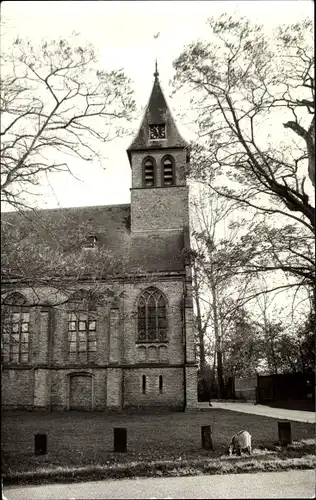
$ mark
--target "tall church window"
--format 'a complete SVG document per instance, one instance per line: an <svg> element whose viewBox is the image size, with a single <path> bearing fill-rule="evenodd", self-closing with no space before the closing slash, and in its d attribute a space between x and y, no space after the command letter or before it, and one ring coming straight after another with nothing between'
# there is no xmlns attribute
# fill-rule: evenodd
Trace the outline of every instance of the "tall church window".
<svg viewBox="0 0 316 500"><path fill-rule="evenodd" d="M140 296L138 304L138 321L137 342L163 342L167 341L167 329L166 306L166 302L162 293L158 290L154 288L148 288Z"/></svg>
<svg viewBox="0 0 316 500"><path fill-rule="evenodd" d="M29 363L29 326L30 314L26 299L21 293L13 293L4 300L2 314L2 360L5 364L6 362L21 363Z"/></svg>
<svg viewBox="0 0 316 500"><path fill-rule="evenodd" d="M171 186L175 184L175 177L174 160L172 156L168 155L162 159L162 169L163 185L166 186Z"/></svg>
<svg viewBox="0 0 316 500"><path fill-rule="evenodd" d="M74 362L94 362L97 348L96 341L96 328L97 324L95 307L93 302L86 292L82 291L71 298L69 303L68 322L68 360Z"/></svg>
<svg viewBox="0 0 316 500"><path fill-rule="evenodd" d="M150 187L155 186L155 161L152 157L148 157L144 159L143 164L143 183L144 187Z"/></svg>

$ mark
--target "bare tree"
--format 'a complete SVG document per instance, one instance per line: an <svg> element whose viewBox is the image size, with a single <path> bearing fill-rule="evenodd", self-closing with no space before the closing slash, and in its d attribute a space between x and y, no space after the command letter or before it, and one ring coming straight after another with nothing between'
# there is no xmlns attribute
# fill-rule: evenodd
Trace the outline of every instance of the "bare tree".
<svg viewBox="0 0 316 500"><path fill-rule="evenodd" d="M206 177L211 177L211 170L225 169L235 182L242 184L244 188L235 197L234 190L227 190L226 195L260 210L267 208L259 202L268 197L273 211L294 219L313 231L315 227L315 215L305 188L304 161L309 159L315 169L313 145L314 95L315 90L313 66L312 21L307 21L291 26L280 27L274 35L273 44L266 40L261 26L253 25L245 18L234 20L226 15L209 21L212 43L197 42L190 45L174 63L176 71L175 82L179 87L185 85L194 90L193 101L198 110L198 122L201 138L205 138L204 148L207 153L204 172ZM286 110L296 121L286 121L284 127L293 129L301 141L279 140L275 144L269 133L263 134L262 129L265 120L268 127L273 121L279 122L284 115L279 110Z"/></svg>
<svg viewBox="0 0 316 500"><path fill-rule="evenodd" d="M252 311L251 312L240 305L236 310L223 344L224 362L224 369L227 375L235 377L244 377L253 376L260 368L262 362L265 358L266 353L263 345L262 336L262 331Z"/></svg>
<svg viewBox="0 0 316 500"><path fill-rule="evenodd" d="M77 157L88 162L102 157L102 145L122 133L135 108L129 79L125 76L122 70L108 71L99 70L93 47L89 44L79 46L75 36L70 42L63 39L42 42L40 46L33 46L31 42L17 37L10 50L1 53L1 199L15 208L25 208L26 204L25 197L32 187L40 184L41 176L51 172L69 171L67 156Z"/></svg>
<svg viewBox="0 0 316 500"><path fill-rule="evenodd" d="M195 227L193 234L193 248L194 288L199 336L199 345L205 345L208 330L213 332L215 343L215 361L217 374L219 397L223 397L224 391L223 347L225 338L231 327L237 309L242 305L246 295L250 290L250 278L243 276L241 280L233 268L228 267L226 259L230 252L230 248L237 232L225 228L225 222L234 209L233 203L215 195L211 198L208 189L204 187L200 190L199 195L193 202L193 223ZM199 347L200 352L204 353L204 348ZM203 308L199 306L203 303Z"/></svg>
<svg viewBox="0 0 316 500"><path fill-rule="evenodd" d="M289 303L283 307L275 300L277 295L269 293L263 293L256 297L254 303L259 313L257 319L257 328L259 333L261 357L265 364L266 371L275 374L281 373L306 372L306 368L310 368L312 360L315 360L315 349L311 346L315 340L315 333L312 326L315 321L311 313L307 316L305 307L294 316ZM261 276L261 285L263 290L268 290L269 286L263 276Z"/></svg>
<svg viewBox="0 0 316 500"><path fill-rule="evenodd" d="M308 20L289 26L280 26L268 40L261 25L253 25L245 18L235 20L225 15L209 21L210 41L191 43L175 62L175 90L188 89L192 92L191 107L195 110L198 127L198 141L194 148L191 176L211 186L214 191L248 210L253 219L253 225L249 233L243 236L244 254L239 257L247 259L245 272L260 273L274 273L281 270L289 281L288 286L301 287L309 286L315 293L315 257L314 250L315 214L308 177L314 185L315 153L314 122L315 92L313 47L312 42L312 22Z"/></svg>

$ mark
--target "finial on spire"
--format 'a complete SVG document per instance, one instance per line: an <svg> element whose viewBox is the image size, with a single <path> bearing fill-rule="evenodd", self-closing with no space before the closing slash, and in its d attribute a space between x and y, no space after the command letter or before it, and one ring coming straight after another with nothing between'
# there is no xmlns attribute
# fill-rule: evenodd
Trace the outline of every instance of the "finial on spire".
<svg viewBox="0 0 316 500"><path fill-rule="evenodd" d="M155 74L154 72L155 81L159 80L158 79L159 74L158 71L157 57L156 55L155 67ZM160 34L160 32L157 33L157 34L152 37L156 40L159 38ZM157 52L156 50L156 54L157 54ZM157 48L155 49L157 50Z"/></svg>
<svg viewBox="0 0 316 500"><path fill-rule="evenodd" d="M158 67L157 60L156 58L155 65L155 70L154 74L155 80L158 80L159 73L158 71Z"/></svg>

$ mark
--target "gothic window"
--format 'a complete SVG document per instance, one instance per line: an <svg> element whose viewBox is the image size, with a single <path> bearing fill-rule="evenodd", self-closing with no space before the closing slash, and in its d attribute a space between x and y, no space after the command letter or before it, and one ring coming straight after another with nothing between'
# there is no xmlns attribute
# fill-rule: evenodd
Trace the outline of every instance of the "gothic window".
<svg viewBox="0 0 316 500"><path fill-rule="evenodd" d="M155 186L155 162L153 158L152 157L148 157L144 159L143 164L143 186L146 187L150 187Z"/></svg>
<svg viewBox="0 0 316 500"><path fill-rule="evenodd" d="M138 323L137 342L166 342L167 338L166 302L165 299L161 292L154 288L149 288L141 294L138 304Z"/></svg>
<svg viewBox="0 0 316 500"><path fill-rule="evenodd" d="M4 300L2 315L2 359L4 363L8 362L19 363L28 363L29 359L29 323L30 315L26 300L24 296L18 293L13 293Z"/></svg>
<svg viewBox="0 0 316 500"><path fill-rule="evenodd" d="M91 298L88 293L83 292L80 297L80 293L73 296L69 303L68 322L68 355L69 361L76 362L94 362L96 354L96 312Z"/></svg>
<svg viewBox="0 0 316 500"><path fill-rule="evenodd" d="M168 155L162 159L162 175L163 185L166 186L171 186L175 184L174 165L174 160L172 156Z"/></svg>

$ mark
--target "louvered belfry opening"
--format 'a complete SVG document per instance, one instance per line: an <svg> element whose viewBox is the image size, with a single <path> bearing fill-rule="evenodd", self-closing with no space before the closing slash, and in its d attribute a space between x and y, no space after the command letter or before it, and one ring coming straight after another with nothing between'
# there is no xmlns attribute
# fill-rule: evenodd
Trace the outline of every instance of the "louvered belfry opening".
<svg viewBox="0 0 316 500"><path fill-rule="evenodd" d="M163 182L165 186L169 186L174 185L174 172L173 163L171 159L170 158L166 158L163 162Z"/></svg>
<svg viewBox="0 0 316 500"><path fill-rule="evenodd" d="M154 169L154 163L152 159L148 158L149 159L145 160L144 167L144 179L145 187L149 187L154 186L155 182Z"/></svg>

